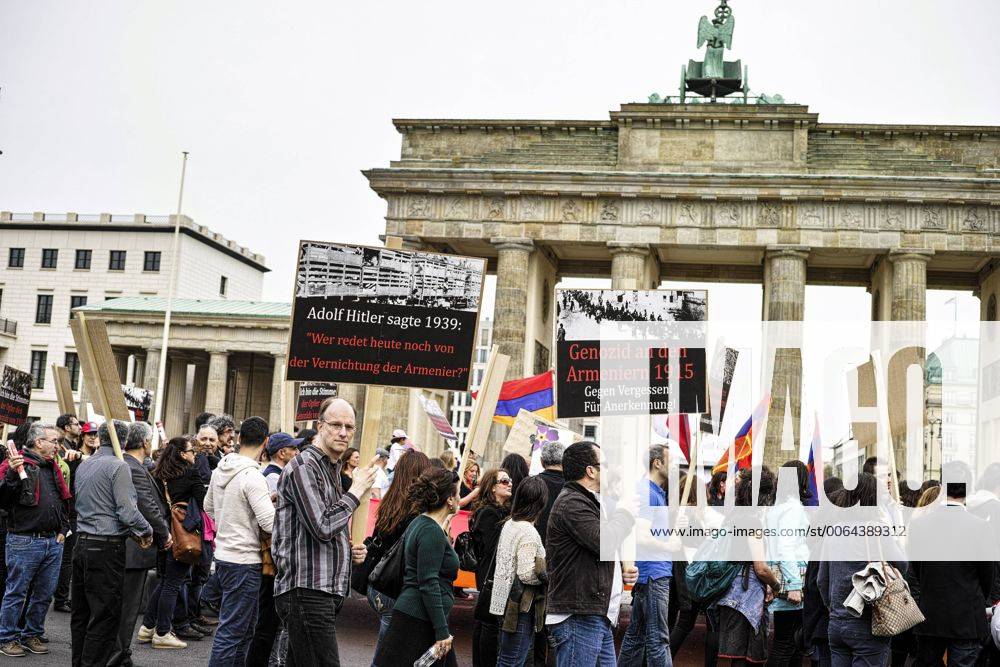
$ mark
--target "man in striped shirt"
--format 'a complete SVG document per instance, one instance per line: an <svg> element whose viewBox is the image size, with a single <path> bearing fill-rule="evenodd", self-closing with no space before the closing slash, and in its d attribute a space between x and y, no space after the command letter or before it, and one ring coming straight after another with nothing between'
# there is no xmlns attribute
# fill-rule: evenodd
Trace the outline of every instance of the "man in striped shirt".
<svg viewBox="0 0 1000 667"><path fill-rule="evenodd" d="M349 491L342 489L340 479L341 466L340 457L350 444L356 428L354 408L341 398L330 398L321 405L317 436L312 443L287 464L278 483L277 504L273 528L272 554L277 569L274 585L275 606L289 633L289 664L340 666L335 627L335 616L349 592L350 562L363 563L366 553L364 545L351 546L348 523L361 498L372 485L376 473L372 466L356 468Z"/></svg>

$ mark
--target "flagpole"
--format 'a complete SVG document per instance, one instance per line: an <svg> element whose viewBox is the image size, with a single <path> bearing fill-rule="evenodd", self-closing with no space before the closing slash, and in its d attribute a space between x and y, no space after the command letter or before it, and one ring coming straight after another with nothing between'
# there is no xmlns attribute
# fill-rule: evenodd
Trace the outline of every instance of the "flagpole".
<svg viewBox="0 0 1000 667"><path fill-rule="evenodd" d="M179 247L182 205L187 161L189 153L182 150L182 165L174 229L170 271L168 279L168 284L157 379L153 419L154 426L161 421L164 404L164 389L169 341L169 334L172 312L172 306L179 270ZM153 449L158 446L159 434L159 429L153 428Z"/></svg>

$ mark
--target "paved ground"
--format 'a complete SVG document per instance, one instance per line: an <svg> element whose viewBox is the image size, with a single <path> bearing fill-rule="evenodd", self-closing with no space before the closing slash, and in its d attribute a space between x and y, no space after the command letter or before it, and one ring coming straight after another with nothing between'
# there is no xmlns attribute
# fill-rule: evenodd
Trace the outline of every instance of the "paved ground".
<svg viewBox="0 0 1000 667"><path fill-rule="evenodd" d="M373 656L377 631L377 620L364 599L352 598L345 605L338 619L338 636L342 664L346 667L367 667ZM50 611L46 625L46 633L50 640L50 654L46 656L30 655L22 659L0 658L0 664L17 664L41 666L64 667L71 664L69 614ZM134 661L138 667L189 665L207 665L212 641L207 637L199 642L191 642L185 650L154 650L148 645L135 646ZM458 664L463 667L471 665L471 644L474 599L458 600L450 618L456 641ZM703 664L701 651L704 629L699 625L692 633L674 664L680 667L699 667ZM628 620L627 609L623 609L623 617L618 632L619 638Z"/></svg>

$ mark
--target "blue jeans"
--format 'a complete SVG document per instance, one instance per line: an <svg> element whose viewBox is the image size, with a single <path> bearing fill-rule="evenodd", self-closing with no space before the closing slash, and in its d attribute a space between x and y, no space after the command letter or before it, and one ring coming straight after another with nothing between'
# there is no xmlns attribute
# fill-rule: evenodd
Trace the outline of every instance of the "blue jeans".
<svg viewBox="0 0 1000 667"><path fill-rule="evenodd" d="M571 615L567 620L547 627L556 647L556 667L616 667L614 640L610 622L605 615Z"/></svg>
<svg viewBox="0 0 1000 667"><path fill-rule="evenodd" d="M871 634L871 619L847 619L831 618L829 622L829 641L832 667L883 667L887 664L890 654L890 641L888 637L876 637Z"/></svg>
<svg viewBox="0 0 1000 667"><path fill-rule="evenodd" d="M379 626L376 647L373 657L378 654L378 649L389 626L393 608L396 600L382 593L369 586L367 598L370 606L377 615L379 619Z"/></svg>
<svg viewBox="0 0 1000 667"><path fill-rule="evenodd" d="M632 611L631 620L622 641L619 663L623 667L641 667L644 663L650 667L672 667L668 618L669 598L671 576L666 576L644 583L636 584L632 591Z"/></svg>
<svg viewBox="0 0 1000 667"><path fill-rule="evenodd" d="M221 561L216 561L216 572L222 593L219 611L219 624L214 637L209 667L242 667L245 663L247 654L253 635L258 609L258 598L261 582L262 564L238 564Z"/></svg>
<svg viewBox="0 0 1000 667"><path fill-rule="evenodd" d="M8 533L5 541L7 576L5 592L0 610L0 644L18 640L25 640L43 635L46 612L58 582L63 546L55 537L41 538ZM32 591L27 607L23 632L17 629L18 620L30 587Z"/></svg>
<svg viewBox="0 0 1000 667"><path fill-rule="evenodd" d="M525 663L528 656L533 655L534 641L534 632L535 612L531 611L526 613L519 613L515 633L507 632L501 629L499 641L499 653L496 665L500 667L522 667Z"/></svg>
<svg viewBox="0 0 1000 667"><path fill-rule="evenodd" d="M143 620L143 626L147 628L155 628L157 634L164 635L171 631L171 623L174 618L176 605L184 580L190 571L191 566L174 559L172 551L168 549L165 558L165 568L149 598Z"/></svg>

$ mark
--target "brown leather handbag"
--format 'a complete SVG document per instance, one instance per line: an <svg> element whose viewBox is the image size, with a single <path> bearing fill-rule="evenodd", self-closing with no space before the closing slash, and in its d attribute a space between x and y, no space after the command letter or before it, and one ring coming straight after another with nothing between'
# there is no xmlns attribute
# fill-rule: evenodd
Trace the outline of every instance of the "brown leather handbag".
<svg viewBox="0 0 1000 667"><path fill-rule="evenodd" d="M172 541L172 553L175 560L187 564L196 564L200 562L202 551L202 542L200 534L188 532L183 525L187 510L187 502L172 503L166 483L163 483L164 489L170 509L170 533Z"/></svg>
<svg viewBox="0 0 1000 667"><path fill-rule="evenodd" d="M260 529L259 534L262 562L262 576L276 576L276 569L271 550L272 539L272 535Z"/></svg>

